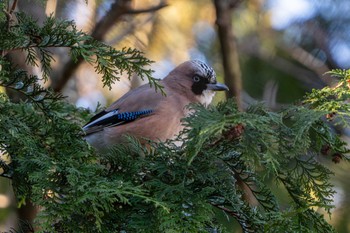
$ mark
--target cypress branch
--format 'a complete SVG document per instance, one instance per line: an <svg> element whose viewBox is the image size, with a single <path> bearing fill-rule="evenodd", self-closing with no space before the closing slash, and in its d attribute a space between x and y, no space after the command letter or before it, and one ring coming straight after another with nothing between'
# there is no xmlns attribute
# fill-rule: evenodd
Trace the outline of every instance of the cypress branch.
<svg viewBox="0 0 350 233"><path fill-rule="evenodd" d="M338 118L344 123L349 114L347 100L349 96L348 71L334 70L331 74L340 79L340 84L335 88L316 89L304 98L302 106L290 106L278 112L272 112L261 104L252 105L244 112L240 112L232 99L207 109L198 105L191 106L192 114L182 121L186 128L177 139L161 143L150 142L150 148L145 148L135 139L129 137L127 144L118 146L105 155L98 154L84 141L81 127L90 114L85 110L79 109L65 102L62 96L42 87L39 78L17 67L3 55L0 59L0 85L18 91L27 97L26 101L12 103L6 94L0 94L0 151L10 155L10 165L0 158L0 166L4 171L1 176L11 177L15 193L19 204L29 199L37 206L43 207L35 223L42 232L162 232L166 231L181 232L207 232L211 230L226 231L223 222L217 219L218 209L226 214L229 221L236 221L245 232L333 232L334 230L314 208L321 208L331 213L334 190L330 182L332 174L325 166L316 161L321 153L330 154L328 160L348 160L346 144L327 123ZM149 80L150 84L161 90L159 84L151 77L152 71L146 68L151 62L139 51L128 48L119 51L93 39L88 35L76 29L72 21L57 20L50 15L41 27L24 13L15 13L16 21L9 22L7 17L0 17L0 29L4 32L0 36L0 47L3 53L19 49L27 51L26 61L29 65L41 67L44 81L49 78L53 56L48 49L52 47L69 47L71 56L76 60L83 59L95 66L97 72L103 74L102 82L109 87L124 73L130 77L133 73ZM243 182L257 199L257 206L252 206L242 198L244 194L237 182ZM291 202L287 208L281 210L279 196L273 192L277 187L288 192ZM7 6L0 2L3 10ZM177 146L178 141L182 142L182 146Z"/></svg>

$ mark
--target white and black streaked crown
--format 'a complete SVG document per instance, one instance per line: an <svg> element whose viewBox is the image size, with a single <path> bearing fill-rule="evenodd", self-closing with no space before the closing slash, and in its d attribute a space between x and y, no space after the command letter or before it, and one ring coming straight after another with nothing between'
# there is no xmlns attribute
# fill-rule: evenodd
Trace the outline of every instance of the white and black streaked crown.
<svg viewBox="0 0 350 233"><path fill-rule="evenodd" d="M199 74L198 75L204 78L207 78L209 83L216 83L216 74L213 68L209 66L205 63L201 61L197 60L192 60L193 65L197 67L198 69Z"/></svg>

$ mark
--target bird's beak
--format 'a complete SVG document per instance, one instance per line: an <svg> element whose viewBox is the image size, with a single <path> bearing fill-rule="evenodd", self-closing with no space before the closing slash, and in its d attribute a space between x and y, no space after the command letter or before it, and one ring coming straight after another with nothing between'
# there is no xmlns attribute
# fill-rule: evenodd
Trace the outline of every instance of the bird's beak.
<svg viewBox="0 0 350 233"><path fill-rule="evenodd" d="M213 84L207 84L207 90L220 91L227 91L230 89L224 84L220 83L217 83Z"/></svg>

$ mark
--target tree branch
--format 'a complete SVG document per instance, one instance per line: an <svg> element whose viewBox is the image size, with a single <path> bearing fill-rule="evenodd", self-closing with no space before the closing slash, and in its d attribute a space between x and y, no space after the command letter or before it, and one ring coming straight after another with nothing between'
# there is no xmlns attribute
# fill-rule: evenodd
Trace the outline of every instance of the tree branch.
<svg viewBox="0 0 350 233"><path fill-rule="evenodd" d="M228 86L231 91L227 92L228 97L236 97L238 109L241 109L241 98L242 84L237 47L232 29L232 9L237 6L240 1L234 0L213 0L215 5L216 11L216 21L220 43L221 47L225 82Z"/></svg>
<svg viewBox="0 0 350 233"><path fill-rule="evenodd" d="M14 0L14 1L10 9L10 4L8 1L8 9L6 10L4 9L3 11L6 16L7 31L8 29L9 31L12 18L12 15L17 5L18 0ZM4 50L0 50L0 53L3 58L6 54L7 56L8 51Z"/></svg>
<svg viewBox="0 0 350 233"><path fill-rule="evenodd" d="M230 215L235 218L239 218L240 216L239 214L228 208L218 204L211 202L210 203L210 204L217 208L222 210L226 213Z"/></svg>
<svg viewBox="0 0 350 233"><path fill-rule="evenodd" d="M337 63L334 59L332 55L331 49L329 48L330 34L328 34L318 25L320 24L313 22L315 21L309 21L311 22L307 22L306 27L309 29L305 31L310 34L308 36L312 37L316 45L323 50L326 54L327 59L325 63L329 68L330 69L334 69L338 68L339 65Z"/></svg>
<svg viewBox="0 0 350 233"><path fill-rule="evenodd" d="M131 0L115 0L110 9L102 19L97 23L92 31L91 36L97 40L103 41L105 36L110 29L120 20L121 16L127 13L131 8Z"/></svg>
<svg viewBox="0 0 350 233"><path fill-rule="evenodd" d="M156 11L165 7L169 5L162 1L159 5L145 9L134 10L131 6L132 0L115 0L110 9L106 14L95 26L92 31L91 35L94 39L98 40L103 41L106 35L111 28L116 25L117 22L121 20L122 16L129 14L132 15L143 13L147 13ZM55 92L61 91L65 86L71 77L83 61L81 57L77 62L70 60L64 65L62 72L60 72L58 77L54 77L53 81L51 86Z"/></svg>
<svg viewBox="0 0 350 233"><path fill-rule="evenodd" d="M251 41L255 41L251 39L249 45L243 46L240 47L240 51L244 54L255 57L267 63L276 69L291 75L296 79L300 81L309 88L321 88L325 86L325 82L320 77L318 73L314 72L312 68L301 62L300 59L296 59L296 54L292 55L293 58L308 68L305 68L295 64L287 59L280 56L271 56L270 54L261 52L257 44ZM287 51L286 48L280 47L279 48L290 53L291 51Z"/></svg>
<svg viewBox="0 0 350 233"><path fill-rule="evenodd" d="M219 209L224 211L226 214L230 215L235 218L240 225L244 233L249 232L254 232L254 231L249 224L248 226L246 219L245 221L240 214L222 205L211 202L210 203L211 205Z"/></svg>
<svg viewBox="0 0 350 233"><path fill-rule="evenodd" d="M126 13L130 8L131 0L115 0L110 9L106 14L95 26L92 31L91 35L94 39L102 41L107 33L113 25L115 25L122 15ZM69 80L81 64L83 62L83 58L79 58L76 62L71 59L63 66L63 71L59 72L58 77L54 77L51 85L52 89L56 92L60 92L66 85Z"/></svg>
<svg viewBox="0 0 350 233"><path fill-rule="evenodd" d="M17 5L18 0L14 0L14 1L10 10L9 11L10 16L14 11Z"/></svg>
<svg viewBox="0 0 350 233"><path fill-rule="evenodd" d="M149 13L160 10L161 9L168 6L170 4L164 3L166 2L161 2L159 5L152 7L144 9L133 9L128 11L127 14L134 14Z"/></svg>

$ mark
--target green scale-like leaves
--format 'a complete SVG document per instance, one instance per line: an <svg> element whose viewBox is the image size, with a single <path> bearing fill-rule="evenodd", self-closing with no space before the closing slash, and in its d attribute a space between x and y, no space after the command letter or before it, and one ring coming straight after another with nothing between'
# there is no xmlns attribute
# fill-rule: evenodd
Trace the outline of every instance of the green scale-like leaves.
<svg viewBox="0 0 350 233"><path fill-rule="evenodd" d="M21 205L26 199L41 207L35 225L40 232L231 232L230 226L234 222L240 225L244 232L333 232L334 230L315 209L324 209L330 213L334 191L330 181L331 172L319 162L318 155L324 146L338 158L347 158L345 144L325 121L332 112L334 120L339 114L344 123L348 114L348 71L333 71L342 80L337 88L314 91L306 97L302 106L292 106L278 112L271 112L261 104L252 105L244 112L237 111L233 99L207 109L199 105L190 105L191 115L182 121L186 128L178 138L162 143L151 143L146 148L133 138L129 138L129 143L118 146L106 154L98 154L84 141L81 127L89 117L89 113L63 102L62 96L42 87L39 82L49 78L52 57L49 47L69 47L73 60L83 59L91 63L102 76L103 83L109 87L122 73L133 74L149 79L156 89L161 87L151 77L151 70L143 68L151 63L134 49L116 50L77 30L72 21L59 21L50 16L41 27L34 20L22 13L16 13L17 22L6 23L6 17L0 17L2 33L0 37L0 49L4 53L19 49L26 51L26 61L29 65L41 66L43 80L19 69L4 57L0 57L0 85L21 93L26 98L20 103L11 103L6 94L0 94L0 151L10 157L0 159L0 166L3 170L2 176L12 179L13 188ZM290 203L281 202L279 192L288 194Z"/></svg>
<svg viewBox="0 0 350 233"><path fill-rule="evenodd" d="M37 25L35 20L21 12L15 15L18 22L7 30L6 24L2 24L1 31L9 31L0 35L0 50L4 51L19 50L23 50L27 52L26 62L30 65L37 66L40 64L44 80L48 79L51 70L52 54L49 48L58 47L65 47L70 48L70 52L73 60L77 61L81 58L95 66L96 72L102 75L102 81L104 85L110 88L115 81L119 81L120 78L125 72L130 78L132 74L136 74L142 79L147 79L150 85L155 87L156 90L162 91L162 87L152 77L152 70L144 68L152 62L144 57L142 53L134 49L129 48L119 51L94 39L90 36L81 31L77 30L75 25L72 21L58 20L51 16L47 18L41 27Z"/></svg>

